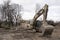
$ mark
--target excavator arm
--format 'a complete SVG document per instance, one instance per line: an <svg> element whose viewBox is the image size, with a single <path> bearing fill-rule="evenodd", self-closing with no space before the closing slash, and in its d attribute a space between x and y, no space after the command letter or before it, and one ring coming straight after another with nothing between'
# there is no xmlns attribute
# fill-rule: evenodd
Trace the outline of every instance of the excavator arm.
<svg viewBox="0 0 60 40"><path fill-rule="evenodd" d="M45 24L46 23L47 24L46 20L47 16L48 9L48 5L46 3L43 8L38 11L33 18L33 20L31 24L34 26L34 25L36 22L37 18L41 16L43 13L43 24Z"/></svg>

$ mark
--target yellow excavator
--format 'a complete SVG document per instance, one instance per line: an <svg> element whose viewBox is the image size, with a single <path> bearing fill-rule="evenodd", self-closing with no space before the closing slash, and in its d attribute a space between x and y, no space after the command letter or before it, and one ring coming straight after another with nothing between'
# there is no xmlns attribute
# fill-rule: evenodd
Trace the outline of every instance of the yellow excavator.
<svg viewBox="0 0 60 40"><path fill-rule="evenodd" d="M33 17L32 21L29 21L29 23L25 23L25 25L27 29L35 29L36 31L41 32L43 36L46 36L46 35L51 35L54 29L54 26L48 24L46 20L47 19L48 5L46 4L44 5L44 7L41 9L35 14L35 16ZM42 23L37 25L37 18L40 17L41 15L43 15L43 20L42 20ZM38 25L41 25L38 27ZM36 25L37 25L37 26Z"/></svg>

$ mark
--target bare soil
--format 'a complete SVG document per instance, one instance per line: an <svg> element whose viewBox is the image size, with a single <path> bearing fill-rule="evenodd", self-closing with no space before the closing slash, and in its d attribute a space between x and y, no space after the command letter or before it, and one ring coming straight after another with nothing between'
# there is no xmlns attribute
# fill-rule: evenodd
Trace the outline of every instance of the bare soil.
<svg viewBox="0 0 60 40"><path fill-rule="evenodd" d="M41 36L41 33L37 32L34 31L36 30L29 30L21 29L19 25L17 28L13 28L8 30L7 28L7 30L2 28L0 28L0 40L60 40L60 26L55 26L55 28L51 36L44 36L46 37Z"/></svg>

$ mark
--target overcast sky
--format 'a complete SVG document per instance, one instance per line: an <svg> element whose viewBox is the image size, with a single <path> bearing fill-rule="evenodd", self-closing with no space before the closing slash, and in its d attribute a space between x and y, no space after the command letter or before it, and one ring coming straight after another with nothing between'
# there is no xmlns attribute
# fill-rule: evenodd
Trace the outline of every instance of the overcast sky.
<svg viewBox="0 0 60 40"><path fill-rule="evenodd" d="M11 0L11 3L14 3L23 5L24 11L21 12L23 12L22 17L23 19L27 20L32 19L35 14L36 6L36 4L39 4L41 9L45 4L48 4L49 6L48 16L47 19L49 20L60 21L60 0ZM3 3L3 0L0 0L0 3ZM40 18L39 19L39 20L43 18L42 17ZM4 1L5 1L6 0L4 0Z"/></svg>

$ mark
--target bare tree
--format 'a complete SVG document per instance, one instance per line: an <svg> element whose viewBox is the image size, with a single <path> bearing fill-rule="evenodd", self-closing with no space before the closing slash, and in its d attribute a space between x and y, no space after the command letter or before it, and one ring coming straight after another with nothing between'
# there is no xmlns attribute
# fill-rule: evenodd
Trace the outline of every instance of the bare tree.
<svg viewBox="0 0 60 40"><path fill-rule="evenodd" d="M5 20L6 22L9 22L9 25L12 24L15 22L16 24L17 20L18 20L17 17L19 16L20 17L19 19L21 19L21 15L20 13L22 9L21 5L18 5L18 4L10 4L10 1L6 1L6 2L4 2L4 5L2 6L2 9L1 9L2 10L1 13L2 13L2 18L5 18ZM13 21L15 19L15 21ZM16 21L16 22L15 21Z"/></svg>

